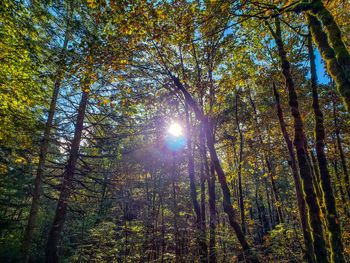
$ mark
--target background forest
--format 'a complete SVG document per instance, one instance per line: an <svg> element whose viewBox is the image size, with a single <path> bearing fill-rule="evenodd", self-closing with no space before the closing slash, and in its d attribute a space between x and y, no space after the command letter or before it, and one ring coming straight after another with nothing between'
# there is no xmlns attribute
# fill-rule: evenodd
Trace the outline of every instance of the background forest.
<svg viewBox="0 0 350 263"><path fill-rule="evenodd" d="M350 181L349 176L350 132L350 3L346 0L321 1L237 0L178 0L166 1L148 0L9 0L0 3L0 262L211 262L350 262Z"/></svg>

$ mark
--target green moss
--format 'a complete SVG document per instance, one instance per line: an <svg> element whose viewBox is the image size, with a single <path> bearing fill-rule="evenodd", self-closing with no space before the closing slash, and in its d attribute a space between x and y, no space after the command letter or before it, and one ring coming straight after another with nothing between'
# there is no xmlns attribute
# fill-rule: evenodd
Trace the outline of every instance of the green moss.
<svg viewBox="0 0 350 263"><path fill-rule="evenodd" d="M337 59L335 50L331 47L328 41L328 37L326 33L322 29L321 23L316 17L312 15L307 13L306 17L311 30L312 35L314 42L317 46L321 55L326 62L328 72L332 77L337 85L338 90L343 100L345 105L348 110L350 109L350 83L349 79L346 74L346 72L339 62L339 59ZM345 57L341 56L343 58Z"/></svg>

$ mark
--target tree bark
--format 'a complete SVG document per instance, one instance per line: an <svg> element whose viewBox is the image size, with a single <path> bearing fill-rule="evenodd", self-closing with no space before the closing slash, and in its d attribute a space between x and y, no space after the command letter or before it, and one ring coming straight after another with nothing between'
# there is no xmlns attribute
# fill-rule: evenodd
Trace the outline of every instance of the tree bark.
<svg viewBox="0 0 350 263"><path fill-rule="evenodd" d="M267 219L267 225L266 229L267 231L271 231L276 225L275 219L276 219L273 215L273 208L271 207L270 196L270 191L268 185L269 187L269 185L266 178L264 178L264 182L266 195L267 204L267 208L269 219L268 221ZM265 171L264 172L265 174Z"/></svg>
<svg viewBox="0 0 350 263"><path fill-rule="evenodd" d="M320 173L315 156L312 150L310 152L311 158L311 160L309 156L309 161L312 171L313 181L316 194L317 198L318 198L319 204L323 213L325 214L325 212L323 202L322 192L320 186Z"/></svg>
<svg viewBox="0 0 350 263"><path fill-rule="evenodd" d="M191 132L189 118L189 111L187 102L185 102L186 123L187 137L187 148L188 166L188 170L190 182L190 193L194 210L196 214L196 225L198 238L198 242L200 250L200 262L207 262L208 260L206 238L206 234L204 231L205 224L203 223L202 212L199 203L197 199L197 192L195 182L194 157L193 159L192 151Z"/></svg>
<svg viewBox="0 0 350 263"><path fill-rule="evenodd" d="M206 179L207 178L204 172L204 165L202 161L201 166L201 178L200 176L201 184L201 222L203 225L203 229L206 233L206 215L205 194L206 189L205 185Z"/></svg>
<svg viewBox="0 0 350 263"><path fill-rule="evenodd" d="M201 125L200 135L200 139L201 155L203 160L204 168L206 175L206 179L208 187L209 203L209 235L210 233L209 242L209 263L217 263L216 242L216 204L215 181L215 169L213 165L210 165L210 169L208 164L207 153L205 143L205 137L203 129L203 125Z"/></svg>
<svg viewBox="0 0 350 263"><path fill-rule="evenodd" d="M246 233L245 212L244 207L244 202L242 184L241 175L243 156L243 147L244 143L243 138L243 133L240 127L240 124L238 118L238 90L236 93L235 101L236 105L235 112L236 126L239 134L240 142L239 160L238 167L238 176L239 200L241 219L242 230L245 235Z"/></svg>
<svg viewBox="0 0 350 263"><path fill-rule="evenodd" d="M326 207L326 217L327 227L329 231L329 235L331 252L331 258L332 262L336 262L345 263L344 253L344 249L341 238L341 230L337 214L335 200L332 187L331 186L331 182L326 155L324 151L325 143L324 144L325 137L325 133L323 121L323 115L319 104L317 86L317 80L315 58L312 45L311 37L309 34L308 39L308 46L311 74L311 83L313 99L313 106L315 117L315 128L316 148L316 152L320 174L321 184L323 193L323 197Z"/></svg>
<svg viewBox="0 0 350 263"><path fill-rule="evenodd" d="M262 244L263 242L263 236L265 235L264 226L264 221L263 223L261 208L259 203L258 192L258 183L256 183L255 194L255 202L257 211L258 219L260 223L258 225L258 231L257 235L259 244Z"/></svg>
<svg viewBox="0 0 350 263"><path fill-rule="evenodd" d="M285 78L289 96L289 103L294 121L294 134L295 132L294 144L296 148L299 168L299 172L303 182L303 189L306 195L306 200L309 210L309 216L313 239L314 251L316 255L316 259L318 263L328 262L326 246L323 236L322 221L320 215L320 210L314 190L313 185L310 165L307 159L307 153L305 147L305 135L303 129L303 122L299 110L297 94L295 90L293 78L290 69L290 64L287 58L282 39L279 19L278 16L275 20L276 32L268 25L276 44L281 62L282 71Z"/></svg>
<svg viewBox="0 0 350 263"><path fill-rule="evenodd" d="M279 95L276 88L275 83L273 83L273 89L276 102L276 108L279 121L283 136L286 142L289 154L290 160L289 164L290 164L295 185L300 220L301 222L305 247L305 251L304 255L307 262L312 263L316 262L315 259L314 251L312 243L312 238L310 233L310 229L307 214L306 205L302 189L298 171L296 158L292 142L289 136L288 132L286 128L286 124L284 120L282 108L281 107Z"/></svg>
<svg viewBox="0 0 350 263"><path fill-rule="evenodd" d="M274 173L273 173L271 165L269 160L265 154L265 162L267 166L269 174L270 180L273 196L275 202L275 206L277 211L277 215L279 223L283 223L283 218L282 214L281 205L279 201L277 188L275 182L275 181L273 178Z"/></svg>
<svg viewBox="0 0 350 263"><path fill-rule="evenodd" d="M313 39L318 48L321 55L326 62L328 71L334 80L337 85L338 90L341 96L348 111L349 111L350 107L350 80L349 71L347 74L341 64L342 60L337 60L336 54L334 49L329 45L327 34L323 31L322 26L320 22L316 17L312 15L307 13L306 18L312 34Z"/></svg>
<svg viewBox="0 0 350 263"><path fill-rule="evenodd" d="M211 165L210 168L210 178L208 181L209 202L210 222L210 230L209 251L209 263L215 263L217 262L216 255L216 247L215 249L216 243L216 206L215 201L216 203L215 184L215 169L213 165Z"/></svg>
<svg viewBox="0 0 350 263"><path fill-rule="evenodd" d="M335 175L339 186L338 187L340 193L340 197L342 201L344 212L348 215L349 215L348 211L347 211L345 194L342 187L341 176L339 175L338 168L338 163L336 159L333 163L334 173Z"/></svg>
<svg viewBox="0 0 350 263"><path fill-rule="evenodd" d="M47 121L46 121L44 133L40 146L39 160L34 183L34 189L32 201L27 225L25 231L23 242L23 259L24 263L30 262L29 261L31 244L36 222L36 219L40 203L40 199L43 177L44 176L45 164L48 150L49 142L52 126L54 116L59 92L61 86L61 82L63 77L63 66L64 60L63 58L68 44L69 38L69 31L67 28L65 35L64 41L61 52L61 56L60 60L59 67L56 74L56 78L49 108Z"/></svg>
<svg viewBox="0 0 350 263"><path fill-rule="evenodd" d="M342 144L340 136L340 130L338 126L338 119L336 109L335 102L333 102L334 120L335 132L336 136L337 146L339 152L341 163L342 168L344 176L344 182L348 200L350 200L350 189L349 185L350 185L348 169L347 168L345 156L343 150Z"/></svg>
<svg viewBox="0 0 350 263"><path fill-rule="evenodd" d="M178 218L178 210L177 203L176 188L176 184L175 180L176 176L176 162L175 157L176 159L176 154L174 151L172 154L172 171L171 175L172 183L173 206L173 210L174 218L173 216L174 222L174 226L175 246L175 263L182 262L180 251L180 242L178 224L177 222Z"/></svg>
<svg viewBox="0 0 350 263"><path fill-rule="evenodd" d="M60 237L66 217L68 204L72 189L72 184L73 180L78 157L78 153L83 129L84 120L88 98L88 92L84 91L83 90L78 112L75 128L74 136L71 147L68 161L64 175L63 181L61 186L61 190L56 211L53 224L50 230L46 247L45 254L45 263L58 263L58 245Z"/></svg>
<svg viewBox="0 0 350 263"><path fill-rule="evenodd" d="M203 255L203 260L204 258L206 263L207 263L209 255L208 254L207 234L206 221L206 187L205 185L207 177L204 172L204 165L202 161L201 166L201 173L200 177L201 185L201 220L200 224L201 234L200 239L201 243L201 247Z"/></svg>
<svg viewBox="0 0 350 263"><path fill-rule="evenodd" d="M342 39L342 34L339 27L336 22L333 16L325 6L321 0L311 0L311 12L320 20L327 30L327 34L329 38L331 46L333 47L337 61L342 68L348 80L350 80L350 55L348 50Z"/></svg>
<svg viewBox="0 0 350 263"><path fill-rule="evenodd" d="M250 247L239 224L236 219L236 215L231 202L231 194L227 182L225 174L220 164L215 148L214 140L214 136L210 127L211 126L206 119L205 122L205 130L206 134L207 144L211 158L212 164L214 167L220 184L222 189L223 195L223 203L224 211L228 216L229 221L230 225L234 230L239 241L243 249L246 254L248 262L259 262L258 257L250 252Z"/></svg>

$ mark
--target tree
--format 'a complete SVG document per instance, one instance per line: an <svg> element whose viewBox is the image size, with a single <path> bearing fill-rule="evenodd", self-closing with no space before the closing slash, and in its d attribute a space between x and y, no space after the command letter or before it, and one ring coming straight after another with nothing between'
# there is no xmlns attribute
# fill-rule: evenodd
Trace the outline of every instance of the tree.
<svg viewBox="0 0 350 263"><path fill-rule="evenodd" d="M87 87L85 83L84 83L81 100L78 111L77 119L75 127L74 137L72 143L70 151L70 155L67 164L61 188L60 196L58 202L55 216L53 224L49 234L48 240L46 248L46 262L58 262L57 253L57 248L60 236L62 229L66 216L69 199L71 193L71 189L75 171L76 163L77 165L79 147L82 134L85 112L88 99L88 92L86 91Z"/></svg>
<svg viewBox="0 0 350 263"><path fill-rule="evenodd" d="M327 165L327 159L324 150L325 146L324 144L325 134L325 130L323 124L323 115L320 109L318 98L317 85L317 80L315 60L314 52L312 46L311 37L309 34L308 39L308 47L310 63L311 75L311 82L313 98L313 105L315 117L315 131L316 151L320 175L321 184L323 192L323 197L326 205L327 213L327 226L329 230L330 234L331 253L331 257L333 262L345 262L343 254L343 247L341 239L341 231L339 223L337 219L337 213L335 204L335 200L331 184L329 171Z"/></svg>
<svg viewBox="0 0 350 263"><path fill-rule="evenodd" d="M282 40L280 23L278 18L275 18L275 31L269 26L270 31L273 36L277 46L281 62L282 71L286 81L286 87L288 88L289 96L289 103L294 120L294 145L296 148L299 168L299 172L303 182L303 189L306 195L306 201L308 205L310 224L312 231L314 250L317 262L328 262L325 244L323 237L322 222L320 216L320 210L313 187L311 172L311 169L307 160L307 153L305 147L305 136L303 130L303 125L299 110L297 95L294 86L294 82L290 70L290 65L288 61Z"/></svg>

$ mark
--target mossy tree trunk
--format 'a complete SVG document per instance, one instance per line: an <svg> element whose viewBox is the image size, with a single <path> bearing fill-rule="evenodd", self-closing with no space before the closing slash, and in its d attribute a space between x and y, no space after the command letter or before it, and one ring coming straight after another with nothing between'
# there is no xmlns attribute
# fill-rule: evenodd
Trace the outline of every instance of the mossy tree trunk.
<svg viewBox="0 0 350 263"><path fill-rule="evenodd" d="M316 149L316 153L320 172L321 190L322 188L324 202L326 206L326 221L329 234L331 253L331 258L332 262L345 262L344 255L343 256L344 250L341 238L341 231L337 214L335 200L331 184L330 173L329 174L327 159L324 151L325 143L324 144L325 136L325 132L323 122L323 115L319 105L317 86L317 77L316 72L315 57L312 45L311 37L309 34L308 39L308 49L310 62L311 76L311 82L313 101L312 107L313 106L315 117L315 129Z"/></svg>
<svg viewBox="0 0 350 263"><path fill-rule="evenodd" d="M344 183L348 199L349 201L350 199L350 185L348 169L346 164L346 160L343 149L342 142L340 135L340 129L338 123L338 118L336 109L336 105L334 101L333 102L333 107L334 121L336 140L336 145L339 152L340 157L341 161L341 166L343 171L344 177Z"/></svg>
<svg viewBox="0 0 350 263"><path fill-rule="evenodd" d="M307 13L306 18L311 31L314 42L318 48L321 55L325 61L327 65L327 69L329 73L332 77L337 85L338 90L341 96L348 111L349 111L350 107L350 79L349 72L345 72L347 67L342 66L342 61L337 59L335 50L329 44L327 34L323 30L321 23L314 15Z"/></svg>
<svg viewBox="0 0 350 263"><path fill-rule="evenodd" d="M283 112L280 103L280 98L274 83L273 84L273 88L276 104L277 113L279 121L283 136L286 142L290 158L290 164L296 189L297 202L298 202L299 215L302 227L304 241L305 243L305 257L307 262L312 263L316 262L314 252L308 219L305 200L303 194L297 166L297 163L294 151L292 142L289 136L283 116Z"/></svg>
<svg viewBox="0 0 350 263"><path fill-rule="evenodd" d="M331 46L333 47L337 61L342 68L348 80L350 80L350 55L348 50L342 39L342 33L333 16L329 11L323 4L322 0L311 0L311 11L322 23L327 30L327 34L329 38Z"/></svg>
<svg viewBox="0 0 350 263"><path fill-rule="evenodd" d="M347 210L347 207L345 194L342 187L342 182L341 177L338 170L338 163L336 159L333 163L334 172L335 178L336 176L338 188L340 193L340 196L343 206L344 211L348 216L349 214Z"/></svg>
<svg viewBox="0 0 350 263"><path fill-rule="evenodd" d="M323 204L322 192L320 186L320 173L319 168L317 164L316 158L313 151L311 149L309 160L312 170L313 179L315 191L319 202L319 204L323 213L325 213L324 209L322 208L324 207Z"/></svg>
<svg viewBox="0 0 350 263"><path fill-rule="evenodd" d="M281 31L279 18L275 17L275 23L276 31L273 30L269 24L267 24L276 43L276 44L281 62L282 71L285 78L289 96L289 103L294 121L294 134L295 132L294 143L297 154L299 168L299 172L303 182L303 189L305 193L308 206L310 223L312 230L313 244L317 262L321 263L324 262L328 262L327 252L325 242L323 236L322 221L320 215L320 208L318 204L315 192L313 187L313 183L310 164L307 159L307 152L305 148L305 135L303 129L303 124L299 108L297 94L294 85L294 81L290 69L290 64L287 58L282 39L282 35Z"/></svg>

